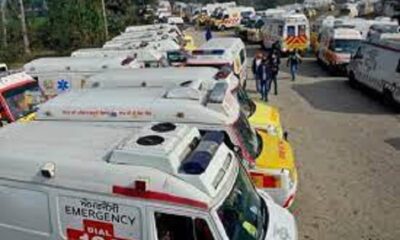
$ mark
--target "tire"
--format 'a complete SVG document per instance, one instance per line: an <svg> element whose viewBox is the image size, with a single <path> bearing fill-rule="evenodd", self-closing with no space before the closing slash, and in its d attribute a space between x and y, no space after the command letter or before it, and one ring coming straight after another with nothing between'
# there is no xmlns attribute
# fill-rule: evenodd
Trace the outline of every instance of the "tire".
<svg viewBox="0 0 400 240"><path fill-rule="evenodd" d="M226 26L224 25L223 24L220 28L220 31L225 31L226 30Z"/></svg>
<svg viewBox="0 0 400 240"><path fill-rule="evenodd" d="M350 72L348 79L348 82L351 88L356 89L358 88L358 83L355 77L353 72Z"/></svg>
<svg viewBox="0 0 400 240"><path fill-rule="evenodd" d="M395 102L393 96L393 94L389 89L385 88L383 90L382 98L383 104L389 107L393 107L395 106Z"/></svg>

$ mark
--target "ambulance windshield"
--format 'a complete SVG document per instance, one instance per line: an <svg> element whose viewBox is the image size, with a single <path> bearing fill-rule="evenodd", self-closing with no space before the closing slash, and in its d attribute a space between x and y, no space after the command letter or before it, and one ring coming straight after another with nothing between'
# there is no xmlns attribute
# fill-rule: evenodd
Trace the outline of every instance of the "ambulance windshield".
<svg viewBox="0 0 400 240"><path fill-rule="evenodd" d="M35 111L38 105L44 101L44 97L37 83L33 82L34 83L27 84L20 87L14 88L6 91L3 95L8 106L15 120L22 118Z"/></svg>
<svg viewBox="0 0 400 240"><path fill-rule="evenodd" d="M338 39L336 40L335 40L333 45L332 47L336 53L354 53L357 49L359 45L361 42L361 40L348 40Z"/></svg>
<svg viewBox="0 0 400 240"><path fill-rule="evenodd" d="M257 135L253 129L251 127L247 119L244 114L245 113L240 113L240 117L237 120L233 126L238 136L238 137L244 146L244 147L249 153L253 159L257 158L261 149L260 149L262 145L260 143Z"/></svg>
<svg viewBox="0 0 400 240"><path fill-rule="evenodd" d="M234 186L230 193L221 206L218 208L217 213L219 218L223 225L229 239L236 240L246 240L265 239L266 229L268 221L268 213L265 204L254 188L243 167L241 166Z"/></svg>
<svg viewBox="0 0 400 240"><path fill-rule="evenodd" d="M240 106L247 118L251 117L255 112L256 110L256 105L242 88L239 88L237 92L237 96Z"/></svg>

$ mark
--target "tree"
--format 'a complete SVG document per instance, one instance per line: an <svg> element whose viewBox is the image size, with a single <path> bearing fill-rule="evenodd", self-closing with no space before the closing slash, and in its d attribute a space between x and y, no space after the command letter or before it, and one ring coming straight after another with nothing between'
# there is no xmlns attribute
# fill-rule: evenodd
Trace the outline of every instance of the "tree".
<svg viewBox="0 0 400 240"><path fill-rule="evenodd" d="M8 44L7 37L7 25L6 12L7 0L3 0L1 3L1 18L2 24L3 42L3 47L6 48L7 48Z"/></svg>
<svg viewBox="0 0 400 240"><path fill-rule="evenodd" d="M23 0L19 0L20 10L21 29L22 31L24 45L25 53L29 55L31 52L30 47L30 43L29 41L27 28L26 23L25 14L25 10L23 2Z"/></svg>

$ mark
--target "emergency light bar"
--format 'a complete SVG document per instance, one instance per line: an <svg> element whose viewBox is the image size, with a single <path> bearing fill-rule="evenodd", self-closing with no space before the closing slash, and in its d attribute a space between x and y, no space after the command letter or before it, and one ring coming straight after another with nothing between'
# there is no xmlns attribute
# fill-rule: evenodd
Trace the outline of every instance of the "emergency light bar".
<svg viewBox="0 0 400 240"><path fill-rule="evenodd" d="M209 132L205 134L200 143L197 147L182 163L180 168L180 172L188 174L197 175L202 174L207 168L219 146L223 142L224 138L224 134L221 132L217 132Z"/></svg>
<svg viewBox="0 0 400 240"><path fill-rule="evenodd" d="M194 55L223 55L225 52L225 50L221 49L214 49L210 50L202 49L204 50L199 49L201 50L193 50L192 53Z"/></svg>

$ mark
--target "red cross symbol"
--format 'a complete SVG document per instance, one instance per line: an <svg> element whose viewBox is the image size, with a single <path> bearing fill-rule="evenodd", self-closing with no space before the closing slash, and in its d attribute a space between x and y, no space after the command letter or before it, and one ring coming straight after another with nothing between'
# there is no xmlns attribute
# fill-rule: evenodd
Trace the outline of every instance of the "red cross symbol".
<svg viewBox="0 0 400 240"><path fill-rule="evenodd" d="M119 238L114 236L114 228L112 224L97 221L89 220L85 220L87 219L83 220L83 225L84 229L83 230L71 229L67 229L67 239L70 240L129 240L127 239Z"/></svg>

